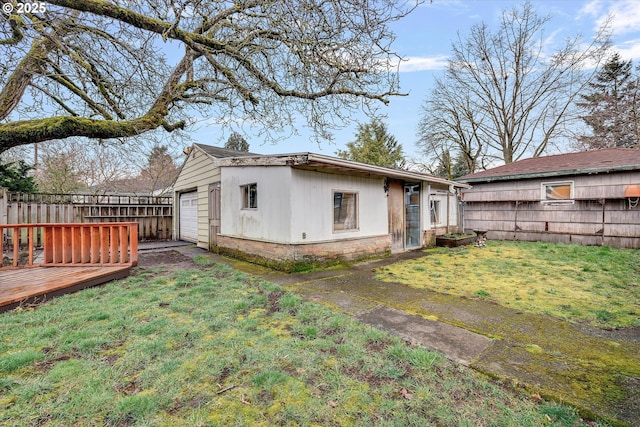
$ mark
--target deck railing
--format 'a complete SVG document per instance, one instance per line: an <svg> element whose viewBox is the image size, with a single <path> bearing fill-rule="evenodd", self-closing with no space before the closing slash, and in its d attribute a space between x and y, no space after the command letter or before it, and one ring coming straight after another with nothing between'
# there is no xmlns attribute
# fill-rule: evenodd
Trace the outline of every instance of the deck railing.
<svg viewBox="0 0 640 427"><path fill-rule="evenodd" d="M111 222L107 223L16 224L0 225L0 269L36 267L63 266L112 266L121 265L136 266L138 261L138 224L134 222ZM41 244L34 239L36 229L41 229L43 238Z"/></svg>

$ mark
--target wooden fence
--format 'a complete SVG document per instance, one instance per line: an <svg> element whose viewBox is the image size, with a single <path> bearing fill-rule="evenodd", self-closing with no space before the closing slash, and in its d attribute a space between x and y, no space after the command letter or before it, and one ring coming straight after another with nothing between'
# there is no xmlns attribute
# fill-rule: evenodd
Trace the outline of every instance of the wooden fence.
<svg viewBox="0 0 640 427"><path fill-rule="evenodd" d="M626 199L600 199L596 200L576 200L571 204L548 205L534 201L481 201L465 202L464 212L465 228L471 230L479 229L488 231L488 238L493 239L535 241L543 241L557 243L574 243L588 245L604 245L631 248L640 248L640 207Z"/></svg>
<svg viewBox="0 0 640 427"><path fill-rule="evenodd" d="M138 236L141 241L150 240L170 240L172 236L172 217L173 201L172 197L158 196L60 194L36 194L10 193L0 187L0 224L87 223L128 222L136 222L138 226ZM34 237L36 245L41 246L43 242L42 229L38 229ZM7 229L4 233L4 239L10 238L11 231Z"/></svg>
<svg viewBox="0 0 640 427"><path fill-rule="evenodd" d="M137 223L112 223L79 224L78 223L56 224L0 225L0 234L5 236L10 235L10 241L4 242L0 239L0 254L2 258L0 269L39 267L68 266L111 266L118 265L133 266L137 265L138 257L137 253L138 249ZM43 245L38 245L35 239L37 235L42 235Z"/></svg>

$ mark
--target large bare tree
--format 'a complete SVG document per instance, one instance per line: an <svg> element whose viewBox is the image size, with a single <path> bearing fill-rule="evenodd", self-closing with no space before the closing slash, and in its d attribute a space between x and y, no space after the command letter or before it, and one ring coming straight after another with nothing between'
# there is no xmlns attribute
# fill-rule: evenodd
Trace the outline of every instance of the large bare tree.
<svg viewBox="0 0 640 427"><path fill-rule="evenodd" d="M12 14L0 14L0 153L14 146L75 136L105 139L135 136L161 127L169 131L184 128L197 111L219 123L245 120L267 131L289 127L298 117L304 117L318 138L330 138L330 128L346 119L354 108L372 107L398 93L398 81L393 64L399 63L390 47L394 37L387 24L406 16L420 1L397 2L392 0L242 0L233 2L205 0L48 0L42 3L47 10L21 14L14 0L0 0L15 6Z"/></svg>
<svg viewBox="0 0 640 427"><path fill-rule="evenodd" d="M503 11L500 27L492 32L485 23L472 27L466 39L459 36L452 46L452 57L443 76L437 79L433 90L426 100L418 135L426 153L440 161L451 151L449 158L462 154L470 171L474 171L493 161L509 163L525 156L539 156L553 144L562 138L563 133L579 117L571 110L578 95L592 77L610 47L607 24L586 43L579 35L566 40L562 46L552 51L548 45L549 40L544 31L550 17L537 15L531 3L527 2L519 7Z"/></svg>

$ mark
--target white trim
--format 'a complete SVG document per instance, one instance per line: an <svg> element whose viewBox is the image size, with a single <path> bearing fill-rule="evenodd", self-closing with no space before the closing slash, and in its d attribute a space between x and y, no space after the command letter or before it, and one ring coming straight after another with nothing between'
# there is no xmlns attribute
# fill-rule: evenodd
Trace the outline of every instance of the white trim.
<svg viewBox="0 0 640 427"><path fill-rule="evenodd" d="M339 233L359 231L360 229L360 217L359 219L360 209L359 205L360 203L360 196L359 191L349 190L332 189L332 196L331 200L332 206L332 233ZM347 194L351 194L355 197L354 204L354 211L355 227L352 228L336 229L335 216L335 197L337 193L341 193L343 195Z"/></svg>
<svg viewBox="0 0 640 427"><path fill-rule="evenodd" d="M541 203L547 205L559 205L574 204L574 184L575 184L573 180L566 180L562 181L553 181L541 182L540 190L541 198ZM570 185L570 193L568 199L546 199L546 192L547 186L551 186L554 185Z"/></svg>

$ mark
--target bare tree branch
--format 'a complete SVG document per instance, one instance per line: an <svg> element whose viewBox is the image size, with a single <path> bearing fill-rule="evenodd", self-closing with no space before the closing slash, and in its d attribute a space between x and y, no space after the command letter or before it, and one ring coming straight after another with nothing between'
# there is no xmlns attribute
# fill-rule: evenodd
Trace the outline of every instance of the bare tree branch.
<svg viewBox="0 0 640 427"><path fill-rule="evenodd" d="M465 157L471 172L494 158L507 164L526 156L539 156L563 137L562 131L578 119L573 110L575 99L592 77L598 64L603 60L609 47L608 22L604 26L586 47L579 36L570 39L552 54L548 53L543 28L550 18L538 16L528 1L519 9L506 10L503 14L500 28L492 33L485 24L474 26L465 40L460 35L453 46L453 55L445 74L437 83L425 104L425 119L418 133L424 146L454 148Z"/></svg>
<svg viewBox="0 0 640 427"><path fill-rule="evenodd" d="M196 113L223 123L251 121L269 133L271 129L295 128L291 117L304 117L318 138L329 137L327 130L349 120L350 112L388 103L390 97L400 95L397 75L392 65L396 55L389 47L395 37L387 25L409 14L422 0L399 2L392 0L297 0L221 2L150 0L124 3L116 0L50 0L45 13L3 16L0 22L0 57L7 58L5 68L9 73L0 74L0 153L18 145L76 136L107 139L134 136L161 127L170 130L184 128Z"/></svg>

